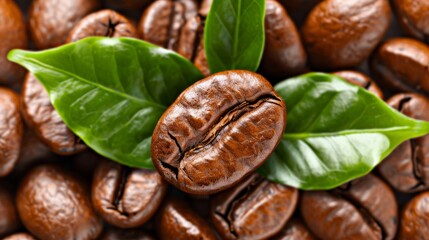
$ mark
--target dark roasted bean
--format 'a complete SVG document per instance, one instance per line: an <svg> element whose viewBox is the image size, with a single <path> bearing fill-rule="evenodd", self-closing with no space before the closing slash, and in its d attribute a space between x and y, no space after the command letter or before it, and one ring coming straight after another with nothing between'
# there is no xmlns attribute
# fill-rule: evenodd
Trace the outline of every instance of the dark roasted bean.
<svg viewBox="0 0 429 240"><path fill-rule="evenodd" d="M9 234L15 231L20 227L20 223L18 215L15 204L14 198L10 192L6 189L3 187L4 183L3 181L0 186L0 237L5 236L3 235Z"/></svg>
<svg viewBox="0 0 429 240"><path fill-rule="evenodd" d="M199 81L184 91L162 116L153 132L151 148L154 165L165 179L183 191L195 194L209 194L217 192L232 186L247 176L265 162L280 140L286 125L286 109L284 103L267 80L255 73L237 70L218 73Z"/></svg>
<svg viewBox="0 0 429 240"><path fill-rule="evenodd" d="M407 204L403 210L401 217L401 222L399 235L398 240L407 240L411 239L420 240L424 240L428 239L429 233L429 192L425 192L415 197L409 202Z"/></svg>
<svg viewBox="0 0 429 240"><path fill-rule="evenodd" d="M333 74L338 76L353 84L364 88L370 92L371 92L377 96L381 99L385 98L384 97L383 92L371 78L364 74L356 71L350 70L346 70L342 71L334 72Z"/></svg>
<svg viewBox="0 0 429 240"><path fill-rule="evenodd" d="M418 1L414 0L394 0L393 2L398 18L399 22L406 31L412 36L420 40L425 41L429 44L429 2L422 0Z"/></svg>
<svg viewBox="0 0 429 240"><path fill-rule="evenodd" d="M5 240L36 240L33 236L27 233L17 233L10 235L2 239Z"/></svg>
<svg viewBox="0 0 429 240"><path fill-rule="evenodd" d="M102 223L100 219L92 208L90 198L90 193L85 187L84 183L78 180L75 176L56 166L50 165L43 165L32 169L24 178L18 190L17 197L17 206L20 217L23 223L27 229L38 238L46 240L52 239L55 240L60 239L64 240L71 239L94 239L102 232Z"/></svg>
<svg viewBox="0 0 429 240"><path fill-rule="evenodd" d="M234 187L216 195L211 201L211 218L218 232L222 235L223 239L265 239L271 237L280 231L289 219L293 213L297 204L298 196L298 190L290 187L268 181L258 174L254 174L249 177Z"/></svg>
<svg viewBox="0 0 429 240"><path fill-rule="evenodd" d="M144 231L139 229L125 229L113 228L109 228L108 230L103 233L99 239L100 240L121 240L119 239L128 240L156 240L153 237Z"/></svg>
<svg viewBox="0 0 429 240"><path fill-rule="evenodd" d="M314 240L316 239L313 235L302 222L299 218L293 217L295 218L290 219L288 222L277 235L270 239L275 240Z"/></svg>
<svg viewBox="0 0 429 240"><path fill-rule="evenodd" d="M134 169L120 165L111 161L102 161L98 166L94 174L92 189L92 201L95 208L108 223L123 228L130 228L139 226L146 222L156 211L161 203L166 192L167 184L156 171L144 169Z"/></svg>
<svg viewBox="0 0 429 240"><path fill-rule="evenodd" d="M400 145L379 165L378 169L382 176L397 190L405 192L415 192L429 189L429 135L427 135L422 137L404 142ZM419 94L407 93L409 94L399 94L394 96L387 101L388 104L402 113L412 118L429 121L429 99Z"/></svg>
<svg viewBox="0 0 429 240"><path fill-rule="evenodd" d="M398 221L397 204L393 192L383 181L371 174L351 182L330 192L320 191L309 191L301 193L300 210L304 220L308 227L318 238L325 239L369 239L393 239L396 233Z"/></svg>

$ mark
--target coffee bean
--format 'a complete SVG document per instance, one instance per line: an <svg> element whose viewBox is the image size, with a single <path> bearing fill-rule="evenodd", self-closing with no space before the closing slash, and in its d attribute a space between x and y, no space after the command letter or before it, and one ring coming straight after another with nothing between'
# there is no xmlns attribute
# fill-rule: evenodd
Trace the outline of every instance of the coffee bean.
<svg viewBox="0 0 429 240"><path fill-rule="evenodd" d="M3 235L9 234L19 229L20 225L20 223L18 215L15 204L14 198L9 190L4 187L5 183L3 182L2 182L0 188L0 237L5 236Z"/></svg>
<svg viewBox="0 0 429 240"><path fill-rule="evenodd" d="M310 12L302 29L302 33L303 41L309 57L309 61L311 66L317 69L330 70L354 67L358 65L366 59L383 38L389 26L391 16L389 4L388 0L327 0L321 2Z"/></svg>
<svg viewBox="0 0 429 240"><path fill-rule="evenodd" d="M429 47L422 43L416 40L405 38L395 38L387 41L378 48L372 57L371 62L371 70L377 78L376 78L382 86L397 92L416 92L429 93Z"/></svg>
<svg viewBox="0 0 429 240"><path fill-rule="evenodd" d="M28 47L28 40L27 31L23 16L21 11L13 0L4 0L0 2L0 65L0 83L12 85L18 85L25 73L25 69L18 65L7 60L6 57L9 51L16 48L25 49Z"/></svg>
<svg viewBox="0 0 429 240"><path fill-rule="evenodd" d="M429 189L429 135L427 135L422 137L404 142L400 145L387 157L381 163L378 168L380 174L396 189L405 192L416 192ZM402 113L412 118L429 121L429 99L419 94L407 93L409 94L398 94L394 96L387 101L388 104Z"/></svg>
<svg viewBox="0 0 429 240"><path fill-rule="evenodd" d="M306 65L307 56L301 42L300 37L295 25L282 5L276 1L268 0L266 3L265 30L265 47L263 56L260 67L263 74L276 79L284 79L289 76L295 75L303 72Z"/></svg>
<svg viewBox="0 0 429 240"><path fill-rule="evenodd" d="M164 204L157 215L156 222L156 228L158 235L159 239L163 240L176 239L198 240L202 239L207 240L213 240L217 239L216 235L206 222L191 209L186 203L179 199L173 199L169 198Z"/></svg>
<svg viewBox="0 0 429 240"><path fill-rule="evenodd" d="M422 41L429 43L429 24L428 26L429 18L429 1L399 0L394 0L393 2L399 22L406 32L412 36Z"/></svg>
<svg viewBox="0 0 429 240"><path fill-rule="evenodd" d="M8 236L2 239L5 240L37 240L34 237L29 234L25 233L15 233L15 234Z"/></svg>
<svg viewBox="0 0 429 240"><path fill-rule="evenodd" d="M298 196L298 190L290 187L268 181L258 174L255 173L235 186L213 197L211 201L211 218L218 232L222 235L223 239L266 239L274 235L279 232L289 219L293 213L297 204Z"/></svg>
<svg viewBox="0 0 429 240"><path fill-rule="evenodd" d="M259 167L266 160L277 145L284 131L286 123L286 116L285 105L268 81L261 76L252 72L236 70L223 72L209 76L186 89L167 110L160 119L153 133L151 146L152 158L155 166L164 178L182 191L195 194L211 194L233 186Z"/></svg>
<svg viewBox="0 0 429 240"><path fill-rule="evenodd" d="M139 226L145 223L155 213L162 201L167 189L167 185L158 173L155 171L143 169L138 169L126 167L111 161L102 161L95 170L92 187L92 201L95 208L108 223L123 228L130 228Z"/></svg>
<svg viewBox="0 0 429 240"><path fill-rule="evenodd" d="M85 184L77 179L74 175L69 173L57 166L49 165L41 165L31 170L24 178L18 190L17 197L17 206L20 218L27 229L38 238L47 240L51 239L55 240L60 239L94 239L102 232L102 221L96 214L91 205L90 196L89 191L85 188Z"/></svg>
<svg viewBox="0 0 429 240"><path fill-rule="evenodd" d="M117 240L121 239L128 240L156 240L153 237L144 231L139 229L124 229L114 228L110 228L105 232L103 233L99 239L100 240Z"/></svg>
<svg viewBox="0 0 429 240"><path fill-rule="evenodd" d="M371 174L351 182L330 192L322 191L306 191L301 194L300 208L302 217L309 228L318 238L325 239L393 239L396 233L398 221L397 204L393 192L383 181Z"/></svg>
<svg viewBox="0 0 429 240"><path fill-rule="evenodd" d="M398 239L401 240L416 239L423 240L428 238L429 234L429 192L425 192L415 197L409 202L407 204L403 210L401 217L400 233Z"/></svg>
<svg viewBox="0 0 429 240"><path fill-rule="evenodd" d="M382 90L378 87L376 83L368 76L360 72L349 70L345 70L341 71L335 72L332 74L336 75L353 84L364 88L377 96L381 99L385 98L384 97Z"/></svg>
<svg viewBox="0 0 429 240"><path fill-rule="evenodd" d="M299 218L295 217L291 219L288 222L277 235L270 239L275 240L314 240L316 239L313 235L308 229L302 222Z"/></svg>
<svg viewBox="0 0 429 240"><path fill-rule="evenodd" d="M35 46L39 49L45 49L59 46L65 43L69 32L77 22L88 14L96 10L100 5L99 0L75 0L71 1L67 0L33 0L29 12L29 23L31 36Z"/></svg>
<svg viewBox="0 0 429 240"><path fill-rule="evenodd" d="M23 132L23 126L21 117L19 109L19 99L18 95L9 89L0 87L0 177L8 175L13 169L19 157L20 151Z"/></svg>

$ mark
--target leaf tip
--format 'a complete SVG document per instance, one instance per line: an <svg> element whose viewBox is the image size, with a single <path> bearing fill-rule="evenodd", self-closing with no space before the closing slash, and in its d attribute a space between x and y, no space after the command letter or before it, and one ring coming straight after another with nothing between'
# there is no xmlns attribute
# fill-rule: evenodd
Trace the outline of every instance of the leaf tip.
<svg viewBox="0 0 429 240"><path fill-rule="evenodd" d="M18 63L23 59L25 54L27 51L19 49L14 49L8 52L7 59L12 62Z"/></svg>

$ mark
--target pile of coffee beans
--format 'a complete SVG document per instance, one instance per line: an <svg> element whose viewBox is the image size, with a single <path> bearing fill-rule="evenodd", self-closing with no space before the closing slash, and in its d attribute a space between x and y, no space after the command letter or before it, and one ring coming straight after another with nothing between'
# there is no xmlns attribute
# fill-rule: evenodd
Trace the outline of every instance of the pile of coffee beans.
<svg viewBox="0 0 429 240"><path fill-rule="evenodd" d="M258 74L239 70L210 74L204 50L204 25L212 0L0 0L0 238L11 240L44 239L289 239L429 239L429 135L404 142L370 174L328 191L304 191L269 181L256 172L276 147L286 126L286 106L271 85L292 76L312 71L322 71L335 74L370 91L396 109L409 117L429 121L429 0L267 0L265 24L266 44ZM13 48L40 50L56 47L91 36L122 37L138 38L177 52L192 62L207 77L184 91L163 115L154 131L152 143L152 156L156 170L131 168L108 160L95 153L69 130L50 103L47 93L35 77L17 65L6 60L6 54Z"/></svg>

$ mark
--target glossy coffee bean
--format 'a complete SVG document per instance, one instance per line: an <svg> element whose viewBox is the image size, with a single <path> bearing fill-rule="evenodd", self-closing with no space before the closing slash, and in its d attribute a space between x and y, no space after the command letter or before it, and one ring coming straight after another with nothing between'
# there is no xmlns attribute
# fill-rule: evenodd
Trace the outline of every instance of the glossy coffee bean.
<svg viewBox="0 0 429 240"><path fill-rule="evenodd" d="M353 84L361 87L365 89L379 97L381 99L385 98L382 91L374 81L368 76L360 72L351 70L344 70L342 71L335 72L332 74L336 75Z"/></svg>
<svg viewBox="0 0 429 240"><path fill-rule="evenodd" d="M396 233L398 221L397 204L393 192L384 182L374 175L370 174L351 182L330 192L322 191L306 191L301 194L300 208L303 219L311 231L317 238L324 239L384 239L393 239Z"/></svg>
<svg viewBox="0 0 429 240"><path fill-rule="evenodd" d="M74 42L81 39L88 37L94 36L117 37L129 37L138 38L138 35L137 31L133 25L127 18L112 10L102 10L91 14L87 16L77 23L68 35L67 42Z"/></svg>
<svg viewBox="0 0 429 240"><path fill-rule="evenodd" d="M406 32L412 36L422 41L429 43L429 1L421 0L422 1L408 0L394 0L393 3L399 22Z"/></svg>
<svg viewBox="0 0 429 240"><path fill-rule="evenodd" d="M177 51L181 31L188 19L197 16L198 4L195 0L158 0L151 4L144 12L140 20L138 29L143 40L147 41L159 46L172 50Z"/></svg>
<svg viewBox="0 0 429 240"><path fill-rule="evenodd" d="M299 218L293 217L295 218L290 219L288 222L277 235L270 239L275 240L314 240L316 239L313 235L308 229L302 222Z"/></svg>
<svg viewBox="0 0 429 240"><path fill-rule="evenodd" d="M8 52L13 49L26 49L28 46L28 40L27 31L23 16L20 10L13 0L2 0L0 3L0 69L0 83L7 84L15 84L20 81L25 73L24 69L16 64L11 62L6 59Z"/></svg>
<svg viewBox="0 0 429 240"><path fill-rule="evenodd" d="M378 168L381 175L396 189L403 192L415 192L429 189L429 135L407 141L398 146L391 154L382 161ZM390 106L396 109L405 115L415 119L429 121L429 99L419 94L408 93L406 94L398 94L389 99L387 102Z"/></svg>
<svg viewBox="0 0 429 240"><path fill-rule="evenodd" d="M189 60L206 76L210 75L210 71L208 65L206 57L203 42L204 44L203 34L204 36L204 28L205 20L198 16L189 19L183 27L178 44L177 52Z"/></svg>
<svg viewBox="0 0 429 240"><path fill-rule="evenodd" d="M391 16L389 4L388 0L326 0L317 5L310 13L307 18L302 30L303 41L309 57L309 61L311 66L317 69L329 70L354 67L358 65L366 59L382 39L389 26Z"/></svg>
<svg viewBox="0 0 429 240"><path fill-rule="evenodd" d="M23 132L23 126L19 108L19 98L17 94L9 89L0 87L0 177L8 175L13 169L19 157Z"/></svg>
<svg viewBox="0 0 429 240"><path fill-rule="evenodd" d="M205 221L199 216L183 201L178 199L168 199L163 205L157 215L156 222L156 230L160 240L181 239L194 240L198 240L202 239L207 240L213 240L217 239L215 234L206 221Z"/></svg>
<svg viewBox="0 0 429 240"><path fill-rule="evenodd" d="M277 145L285 129L286 121L286 111L284 103L274 90L270 83L261 76L251 72L239 70L235 71L226 71L212 75L198 82L186 89L166 111L159 121L153 133L151 147L152 159L156 168L164 178L182 191L195 194L211 194L233 186L263 164Z"/></svg>
<svg viewBox="0 0 429 240"><path fill-rule="evenodd" d="M409 202L407 204L403 210L401 217L401 222L399 235L398 240L406 240L410 239L423 240L427 239L429 235L429 192L425 192L415 197Z"/></svg>
<svg viewBox="0 0 429 240"><path fill-rule="evenodd" d="M127 240L156 240L153 237L144 231L139 229L122 229L110 227L110 228L105 231L98 240L118 240L122 239Z"/></svg>
<svg viewBox="0 0 429 240"><path fill-rule="evenodd" d="M35 46L39 49L45 49L59 46L65 43L70 30L72 29L77 22L88 14L96 10L99 6L99 0L75 0L71 1L67 0L33 0L29 12L29 23L31 36Z"/></svg>
<svg viewBox="0 0 429 240"><path fill-rule="evenodd" d="M155 213L162 201L166 192L167 185L158 173L155 171L144 169L137 169L126 167L111 161L102 161L95 170L92 187L92 201L95 208L106 221L111 224L123 228L131 228L139 226L146 222Z"/></svg>
<svg viewBox="0 0 429 240"><path fill-rule="evenodd" d="M91 205L90 194L83 182L79 181L75 176L56 166L50 165L43 165L32 169L23 179L17 193L17 206L20 217L27 230L40 239L61 239L65 240L70 239L94 239L101 233L102 227L102 221L96 214Z"/></svg>
<svg viewBox="0 0 429 240"><path fill-rule="evenodd" d="M2 182L0 186L0 237L4 236L11 233L15 231L20 227L20 223L18 215L15 204L14 198L10 191L9 191L2 185L5 185L5 182Z"/></svg>
<svg viewBox="0 0 429 240"><path fill-rule="evenodd" d="M261 63L261 70L263 74L276 79L284 79L289 76L298 74L303 72L306 65L307 56L301 42L300 37L295 25L282 5L276 1L272 0L268 0L266 3L265 30L265 47L263 57Z"/></svg>
<svg viewBox="0 0 429 240"><path fill-rule="evenodd" d="M42 142L48 146L51 151L61 155L73 155L86 149L86 145L75 135L68 128L64 123L52 105L48 94L43 86L32 74L28 73L24 81L21 94L22 102L23 115L26 122L31 129L35 131L35 132Z"/></svg>
<svg viewBox="0 0 429 240"><path fill-rule="evenodd" d="M381 45L374 54L371 61L371 70L375 75L377 80L382 86L395 91L409 92L414 91L429 93L429 47L423 43L413 39L405 38L393 38L395 39L390 39Z"/></svg>
<svg viewBox="0 0 429 240"><path fill-rule="evenodd" d="M213 197L211 201L211 215L212 221L223 239L266 239L278 233L290 218L294 211L297 204L298 196L298 190L290 187L268 181L258 174L254 174L249 177L235 186Z"/></svg>
<svg viewBox="0 0 429 240"><path fill-rule="evenodd" d="M10 235L2 239L5 240L36 240L33 236L27 233L17 233Z"/></svg>

